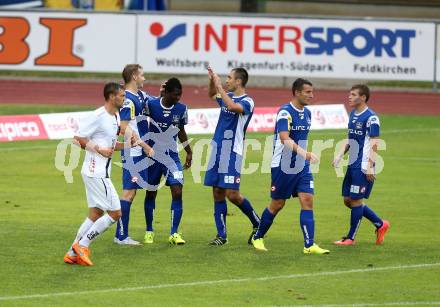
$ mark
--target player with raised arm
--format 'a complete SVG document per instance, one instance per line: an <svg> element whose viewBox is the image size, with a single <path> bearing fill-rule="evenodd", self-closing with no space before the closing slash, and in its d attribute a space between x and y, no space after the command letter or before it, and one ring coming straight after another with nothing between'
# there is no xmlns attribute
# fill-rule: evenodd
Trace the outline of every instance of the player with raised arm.
<svg viewBox="0 0 440 307"><path fill-rule="evenodd" d="M115 83L107 83L104 88L105 105L96 110L89 116L79 122L79 128L74 138L74 142L86 150L86 153L81 172L85 186L89 212L88 216L80 227L73 243L69 250L64 257L64 262L71 264L77 263L85 266L89 266L93 265L90 256L89 245L100 235L119 219L121 215L120 204L117 193L110 178L111 170L111 160L114 150L120 150L124 147L124 143L118 142L117 138L119 134L120 124L120 120L118 112L124 101L125 95L123 87L119 84Z"/></svg>
<svg viewBox="0 0 440 307"><path fill-rule="evenodd" d="M263 238L271 226L275 217L290 197L298 197L301 206L300 219L300 225L304 239L303 254L329 254L328 250L320 248L314 241L315 225L313 211L313 202L314 186L313 177L310 171L310 163L317 163L319 158L313 153L307 151L307 139L311 124L311 112L306 107L313 98L313 86L310 81L299 78L294 81L292 88L293 97L290 102L283 105L278 111L274 134L274 147L271 165L271 201L268 207L263 211L259 228L251 240L253 245L257 250L266 251Z"/></svg>
<svg viewBox="0 0 440 307"><path fill-rule="evenodd" d="M243 153L246 130L252 116L254 109L254 100L246 94L246 86L248 79L248 72L243 68L235 68L231 70L227 77L226 84L226 90L223 88L220 77L213 71L211 67L208 67L209 83L209 95L221 107L218 123L211 143L212 149L204 182L205 186L212 186L214 202L214 217L217 230L217 235L209 244L215 246L220 246L227 243L227 234L226 225L227 207L226 198L235 205L247 216L251 223L253 228L252 232L248 240L249 245L252 236L255 232L259 224L260 220L249 200L240 193L240 179Z"/></svg>
<svg viewBox="0 0 440 307"><path fill-rule="evenodd" d="M149 100L146 105L146 113L150 118L149 145L155 149L154 162L148 169L148 186L146 194L146 211L147 231L145 237L145 243L154 243L153 220L158 186L163 175L166 179L166 185L170 187L172 199L171 204L171 227L169 240L169 244L180 245L186 244L178 230L183 212L183 203L182 199L183 183L183 169L187 169L191 166L192 158L192 151L188 141L185 126L188 122L187 106L179 101L182 95L182 86L180 82L177 78L170 78L164 85L163 95L159 98ZM177 137L182 144L186 153L186 159L183 168L179 158L177 147Z"/></svg>
<svg viewBox="0 0 440 307"><path fill-rule="evenodd" d="M380 218L364 203L364 199L368 199L371 192L376 177L375 170L375 161L380 131L380 123L379 118L374 111L369 108L367 104L370 96L370 89L365 85L359 84L352 87L349 94L349 104L353 109L349 116L348 133L348 138L340 153L336 157L333 162L333 167L338 167L341 159L348 151L349 155L349 161L347 170L342 185L342 194L345 206L351 209L350 228L348 234L340 240L333 242L337 245L351 245L355 244L355 237L360 225L362 218L365 217L372 222L376 229L376 244L382 244L385 235L390 226L389 222Z"/></svg>
<svg viewBox="0 0 440 307"><path fill-rule="evenodd" d="M136 191L143 188L138 183L139 180L147 181L147 169L146 156L151 156L155 153L144 141L140 140L139 145L130 149L121 151L122 165L123 163L122 179L123 189L120 201L121 205L122 216L117 224L114 242L123 245L141 245L138 241L133 240L129 235L129 222L131 205L136 195ZM120 111L121 123L121 135L132 135L139 140L148 132L148 122L143 116L143 112L147 100L155 97L150 96L141 90L145 80L143 69L139 64L130 64L125 66L122 75L125 85L125 101L123 106ZM135 168L131 165L136 165L136 169L132 169Z"/></svg>

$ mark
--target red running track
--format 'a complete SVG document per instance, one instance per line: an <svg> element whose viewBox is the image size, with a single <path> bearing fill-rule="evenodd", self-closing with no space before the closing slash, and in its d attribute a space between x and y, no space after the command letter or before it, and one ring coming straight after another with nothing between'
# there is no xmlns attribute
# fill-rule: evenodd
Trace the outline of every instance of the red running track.
<svg viewBox="0 0 440 307"><path fill-rule="evenodd" d="M5 104L17 103L22 104L61 104L84 105L99 105L103 103L102 90L104 82L35 81L25 80L0 80L0 103ZM378 90L373 92L369 104L377 113L388 114L433 115L440 115L440 93L416 92L403 92ZM248 93L254 99L257 106L278 106L288 101L291 96L290 89L272 88L249 88ZM182 100L191 108L212 107L216 106L207 97L207 87L189 86L184 86ZM323 90L315 89L314 104L343 103L347 102L348 91L334 90ZM143 89L154 95L158 93L158 85L146 85Z"/></svg>

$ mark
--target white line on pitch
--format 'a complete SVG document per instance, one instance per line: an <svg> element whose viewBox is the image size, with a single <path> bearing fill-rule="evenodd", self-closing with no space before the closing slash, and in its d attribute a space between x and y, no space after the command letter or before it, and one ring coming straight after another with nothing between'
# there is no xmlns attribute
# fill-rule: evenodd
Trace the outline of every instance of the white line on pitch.
<svg viewBox="0 0 440 307"><path fill-rule="evenodd" d="M433 128L429 129L423 128L415 128L413 129L395 129L381 130L381 134L386 134L407 133L414 133L433 132L440 132L440 128ZM312 135L332 135L337 134L346 135L346 129L344 128L345 129L325 130L311 130Z"/></svg>
<svg viewBox="0 0 440 307"><path fill-rule="evenodd" d="M289 307L293 306L298 307L349 307L347 306L354 307L359 307L380 306L394 306L415 305L440 305L440 301L432 302L425 302L420 301L416 302L399 302L377 303L365 303L343 304L332 304L310 305L282 305L264 306L267 307Z"/></svg>
<svg viewBox="0 0 440 307"><path fill-rule="evenodd" d="M438 157L415 157L417 156L411 157L405 157L389 156L385 156L386 159L404 160L420 161L433 162L440 161L440 158Z"/></svg>
<svg viewBox="0 0 440 307"><path fill-rule="evenodd" d="M56 146L54 145L42 145L40 146L31 146L13 147L7 147L1 148L0 146L0 152L5 151L13 151L26 150L43 149L54 148L55 150Z"/></svg>
<svg viewBox="0 0 440 307"><path fill-rule="evenodd" d="M264 281L287 279L294 279L311 277L330 276L359 273L394 270L399 270L423 268L428 268L440 266L440 262L438 263L416 264L372 268L337 271L332 271L312 273L285 275L248 278L202 281L168 284L148 285L136 287L119 288L115 288L95 290L90 290L67 292L56 292L52 293L28 295L14 296L6 296L0 297L0 301L22 300L66 296L96 294L117 292L138 291L143 290L182 287L202 286L211 285L233 283Z"/></svg>

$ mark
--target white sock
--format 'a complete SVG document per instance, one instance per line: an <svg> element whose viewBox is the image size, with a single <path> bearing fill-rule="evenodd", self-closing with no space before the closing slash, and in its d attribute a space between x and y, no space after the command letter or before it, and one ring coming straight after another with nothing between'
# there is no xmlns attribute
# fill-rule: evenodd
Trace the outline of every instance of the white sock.
<svg viewBox="0 0 440 307"><path fill-rule="evenodd" d="M78 230L74 243L76 241L79 241L90 228L94 223L92 220L87 217L84 222L83 222Z"/></svg>
<svg viewBox="0 0 440 307"><path fill-rule="evenodd" d="M94 241L97 237L106 231L110 226L116 222L116 221L111 218L108 214L106 214L101 217L95 221L95 222L86 233L79 242L79 246L89 247L90 243Z"/></svg>

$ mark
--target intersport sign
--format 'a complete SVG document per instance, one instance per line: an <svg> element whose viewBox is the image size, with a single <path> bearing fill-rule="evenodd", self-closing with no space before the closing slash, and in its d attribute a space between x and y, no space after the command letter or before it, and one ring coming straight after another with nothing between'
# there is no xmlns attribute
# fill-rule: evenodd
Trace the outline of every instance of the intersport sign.
<svg viewBox="0 0 440 307"><path fill-rule="evenodd" d="M167 73L206 74L205 66L211 64L217 72L224 74L234 67L245 67L252 75L298 77L296 76L331 78L405 80L415 80L432 81L434 77L436 23L320 19L169 15L37 12L3 11L0 14L0 69L17 70L44 70L102 72L121 72L126 63L141 63L146 72Z"/></svg>
<svg viewBox="0 0 440 307"><path fill-rule="evenodd" d="M201 73L208 63L221 73L227 73L231 68L239 66L247 68L253 75L326 77L331 78L382 79L417 80L433 80L435 24L431 23L414 23L392 22L281 18L260 18L185 16L139 16L138 29L139 36L138 53L140 62L144 64L147 71L162 72Z"/></svg>

